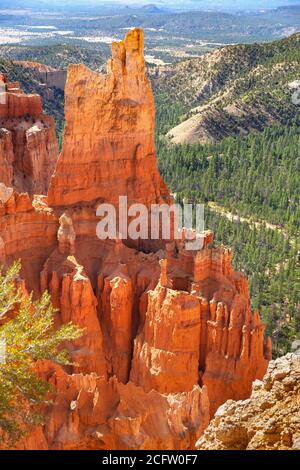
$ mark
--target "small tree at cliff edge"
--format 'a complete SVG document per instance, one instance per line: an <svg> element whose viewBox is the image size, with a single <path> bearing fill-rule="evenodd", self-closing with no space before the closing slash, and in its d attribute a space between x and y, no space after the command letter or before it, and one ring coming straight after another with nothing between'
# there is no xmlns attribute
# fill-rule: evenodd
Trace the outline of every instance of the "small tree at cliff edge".
<svg viewBox="0 0 300 470"><path fill-rule="evenodd" d="M21 267L19 262L15 262L5 273L0 269L0 343L5 346L5 358L1 357L0 368L0 444L7 443L12 446L31 426L42 422L42 418L38 408L46 402L46 395L51 387L35 373L34 366L36 360L50 360L62 364L69 364L68 352L58 347L65 341L74 340L81 335L82 331L72 324L63 325L60 329L54 329L54 316L56 311L53 307L48 292L44 293L40 300L33 302L32 297L27 295L18 285L17 281ZM4 349L2 345L2 357Z"/></svg>

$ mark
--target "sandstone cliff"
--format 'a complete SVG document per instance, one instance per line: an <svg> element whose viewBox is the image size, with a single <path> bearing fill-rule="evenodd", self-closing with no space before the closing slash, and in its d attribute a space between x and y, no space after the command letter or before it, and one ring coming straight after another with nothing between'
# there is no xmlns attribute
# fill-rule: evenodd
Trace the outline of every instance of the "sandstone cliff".
<svg viewBox="0 0 300 470"><path fill-rule="evenodd" d="M40 374L53 385L53 405L45 410L46 422L44 426L34 430L19 444L18 448L104 449L190 449L203 432L214 412L225 400L247 398L250 394L252 381L263 377L271 355L270 341L264 339L264 329L257 312L251 312L247 280L244 274L233 272L231 251L223 246L214 248L212 232L203 232L203 249L188 250L185 230L181 230L181 239L174 241L159 240L159 245L145 239L143 250L123 239L101 240L96 237L96 209L99 201L117 204L119 195L128 195L128 203L142 202L147 206L161 202L172 203L172 198L157 169L154 141L154 105L150 84L145 74L143 52L143 31L136 29L128 33L124 41L113 44L113 52L107 75L96 74L83 66L70 66L66 89L66 127L63 146L50 186L48 197L19 194L3 185L0 206L0 253L2 262L8 264L14 259L21 258L27 289L38 295L46 289L51 293L53 304L58 309L56 324L72 321L84 329L84 335L68 346L73 364L67 371L50 363L38 364ZM8 179L10 169L8 164L5 171Z"/></svg>
<svg viewBox="0 0 300 470"><path fill-rule="evenodd" d="M253 384L251 397L244 401L228 401L218 409L214 419L196 445L198 450L300 450L300 358L299 354L289 354L270 363L267 372L262 381L256 380Z"/></svg>
<svg viewBox="0 0 300 470"><path fill-rule="evenodd" d="M37 95L27 95L22 92L18 83L9 83L4 76L0 74L0 80L5 88L0 99L0 181L9 186L13 186L16 190L27 192L31 194L47 194L49 182L54 169L58 154L58 147L55 134L55 124L52 118L43 114L41 98Z"/></svg>
<svg viewBox="0 0 300 470"><path fill-rule="evenodd" d="M64 135L62 152L52 179L48 195L49 205L60 206L101 199L117 206L119 195L128 195L128 204L139 202L146 204L164 202L170 202L170 195L158 172L155 154L154 133L154 102L150 82L146 76L143 51L144 35L139 31L135 30L127 34L124 41L112 45L112 57L108 64L107 74L100 74L92 71L83 65L74 65L69 67L65 93L65 106L66 126Z"/></svg>

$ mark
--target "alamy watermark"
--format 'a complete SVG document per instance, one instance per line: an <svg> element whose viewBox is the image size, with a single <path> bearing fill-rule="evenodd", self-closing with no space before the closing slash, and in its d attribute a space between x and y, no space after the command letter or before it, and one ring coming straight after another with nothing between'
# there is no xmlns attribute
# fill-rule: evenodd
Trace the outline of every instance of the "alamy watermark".
<svg viewBox="0 0 300 470"><path fill-rule="evenodd" d="M204 240L204 205L184 203L183 205L177 204L170 205L166 204L153 204L148 207L143 204L139 203L128 205L128 200L127 196L119 196L118 207L108 203L100 204L97 209L96 215L101 218L97 225L96 232L99 239L104 240L110 239L151 240L185 240L185 248L188 250L199 250L203 248Z"/></svg>

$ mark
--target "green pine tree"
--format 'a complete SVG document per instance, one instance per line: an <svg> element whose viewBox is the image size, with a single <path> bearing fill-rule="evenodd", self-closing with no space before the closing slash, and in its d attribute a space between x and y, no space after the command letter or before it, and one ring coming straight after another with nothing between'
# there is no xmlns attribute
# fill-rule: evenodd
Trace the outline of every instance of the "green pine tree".
<svg viewBox="0 0 300 470"><path fill-rule="evenodd" d="M74 340L82 334L81 330L72 324L67 324L58 329L54 329L54 317L56 312L51 303L49 294L45 292L39 301L33 301L18 285L20 269L20 263L16 262L5 272L0 270L0 337L2 356L0 360L0 443L7 442L10 446L18 439L33 425L41 422L40 408L46 401L46 396L50 389L49 384L40 378L34 370L34 365L37 360L50 360L62 364L69 364L69 359L67 351L61 348L62 342Z"/></svg>

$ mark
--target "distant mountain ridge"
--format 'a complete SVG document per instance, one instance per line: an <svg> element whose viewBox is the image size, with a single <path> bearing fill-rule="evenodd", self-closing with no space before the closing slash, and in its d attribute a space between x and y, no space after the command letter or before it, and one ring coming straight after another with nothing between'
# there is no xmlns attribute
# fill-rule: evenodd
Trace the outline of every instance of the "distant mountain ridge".
<svg viewBox="0 0 300 470"><path fill-rule="evenodd" d="M159 13L163 11L163 9L159 8L157 5L153 4L148 4L141 7L144 12L155 14L155 13Z"/></svg>
<svg viewBox="0 0 300 470"><path fill-rule="evenodd" d="M299 122L299 108L292 101L292 85L300 76L300 33L296 33L288 38L270 43L262 44L226 46L202 57L186 61L164 70L154 80L156 94L167 94L171 103L180 103L186 111L185 115L181 116L179 124L169 131L168 135L173 143L189 143L215 141L230 135L247 134L253 130L261 131L265 128L279 124L286 124L295 120Z"/></svg>

